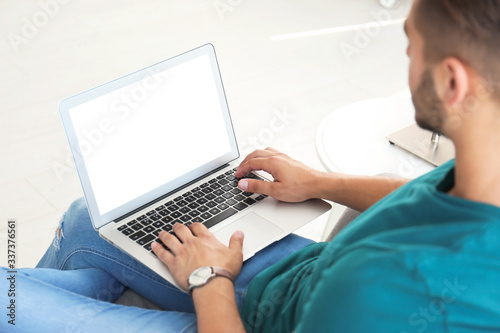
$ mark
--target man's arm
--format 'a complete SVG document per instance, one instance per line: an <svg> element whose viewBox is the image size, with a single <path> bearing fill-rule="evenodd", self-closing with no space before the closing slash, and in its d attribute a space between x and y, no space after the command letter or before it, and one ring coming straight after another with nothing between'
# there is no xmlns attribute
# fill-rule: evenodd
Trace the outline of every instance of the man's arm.
<svg viewBox="0 0 500 333"><path fill-rule="evenodd" d="M244 333L245 330L240 317L236 302L234 290L234 285L226 278L218 277L208 283L208 284L201 288L194 289L192 294L197 317L198 332L214 332L221 333L225 332L232 333Z"/></svg>
<svg viewBox="0 0 500 333"><path fill-rule="evenodd" d="M174 225L173 229L177 237L163 231L159 234L159 238L172 251L168 251L154 241L152 248L156 255L168 268L179 286L184 290L188 290L188 278L191 273L200 267L209 266L215 266L226 270L236 279L241 269L243 258L242 249L244 236L241 232L237 232L232 236L228 247L219 242L207 228L202 223L193 223L189 228L180 224ZM239 333L245 331L237 307L233 283L229 279L222 277L214 277L206 285L193 289L192 295L197 317L198 332L206 333L211 332L234 332Z"/></svg>
<svg viewBox="0 0 500 333"><path fill-rule="evenodd" d="M271 174L275 182L265 182L249 179L240 180L239 184L240 188L246 191L269 195L279 200L289 202L299 202L314 198L326 199L349 207L359 211L363 211L408 181L407 179L387 177L369 177L344 175L337 173L325 173L310 168L303 164L272 148L268 148L264 150L258 150L248 155L240 165L235 175L241 177L254 170L262 170Z"/></svg>
<svg viewBox="0 0 500 333"><path fill-rule="evenodd" d="M401 186L407 183L408 179L387 177L373 177L355 176L327 173L323 173L318 178L318 197L344 205L358 211L362 212Z"/></svg>

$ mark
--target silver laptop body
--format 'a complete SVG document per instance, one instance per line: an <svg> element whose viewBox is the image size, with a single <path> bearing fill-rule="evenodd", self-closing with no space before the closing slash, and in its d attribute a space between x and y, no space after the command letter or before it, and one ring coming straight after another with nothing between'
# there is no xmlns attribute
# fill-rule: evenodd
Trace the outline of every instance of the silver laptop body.
<svg viewBox="0 0 500 333"><path fill-rule="evenodd" d="M59 110L81 183L93 225L101 237L141 262L174 285L176 284L167 268L150 250L151 236L132 239L131 233L138 234L137 229L146 217L164 220L169 207L199 191L211 179L221 179L231 175L239 162L239 154L214 49L210 43L195 49L61 101ZM295 204L285 203L256 194L242 193L236 196L246 196L247 207L240 210L228 204L231 215L209 228L219 240L227 245L230 237L237 229L246 233L243 250L245 260L270 244L282 238L326 212L332 207L321 199ZM188 222L199 221L206 222L199 215L208 216L214 207L203 207L209 212L201 213ZM149 226L160 225L150 219Z"/></svg>

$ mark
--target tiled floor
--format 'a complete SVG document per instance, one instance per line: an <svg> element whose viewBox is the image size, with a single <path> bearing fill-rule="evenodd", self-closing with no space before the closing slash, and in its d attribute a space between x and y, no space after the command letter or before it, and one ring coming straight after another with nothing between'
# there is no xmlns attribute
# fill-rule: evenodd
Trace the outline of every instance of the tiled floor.
<svg viewBox="0 0 500 333"><path fill-rule="evenodd" d="M34 266L50 242L59 217L72 201L82 194L58 114L57 104L63 98L208 42L216 46L229 104L241 149L274 146L315 167L322 168L315 151L314 140L316 130L323 118L340 106L361 99L391 95L407 87L407 60L405 54L406 43L401 20L408 13L409 0L401 0L398 10L383 11L377 0L344 1L338 0L299 1L295 0L253 1L204 0L178 1L151 0L146 2L123 0L97 1L39 0L0 1L0 99L2 104L0 130L0 241L5 244L8 218L15 218L18 222L18 266ZM326 215L300 230L300 234L320 240L326 219ZM277 111L294 115L281 130L272 132L268 128ZM2 249L0 264L5 265L7 256Z"/></svg>

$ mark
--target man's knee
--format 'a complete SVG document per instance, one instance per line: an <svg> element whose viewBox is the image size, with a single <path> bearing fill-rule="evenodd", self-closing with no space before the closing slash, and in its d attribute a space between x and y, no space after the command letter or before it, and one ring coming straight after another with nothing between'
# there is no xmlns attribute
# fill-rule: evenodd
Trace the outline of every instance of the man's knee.
<svg viewBox="0 0 500 333"><path fill-rule="evenodd" d="M90 217L85 200L83 199L85 198L78 198L71 204L66 214L67 215L67 220L89 220L90 222Z"/></svg>
<svg viewBox="0 0 500 333"><path fill-rule="evenodd" d="M82 229L93 229L86 203L83 198L79 198L73 202L70 206L68 210L63 217L60 227L62 227L64 233L69 233L73 230L78 230L78 232L82 232Z"/></svg>

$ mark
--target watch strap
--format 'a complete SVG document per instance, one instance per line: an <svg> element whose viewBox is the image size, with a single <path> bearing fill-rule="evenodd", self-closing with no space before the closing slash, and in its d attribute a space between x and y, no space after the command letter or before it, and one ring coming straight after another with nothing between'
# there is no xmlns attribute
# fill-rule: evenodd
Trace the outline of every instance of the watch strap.
<svg viewBox="0 0 500 333"><path fill-rule="evenodd" d="M214 276L219 276L227 278L234 284L234 279L232 275L226 270L218 267L211 266L212 270L212 272L216 275Z"/></svg>

